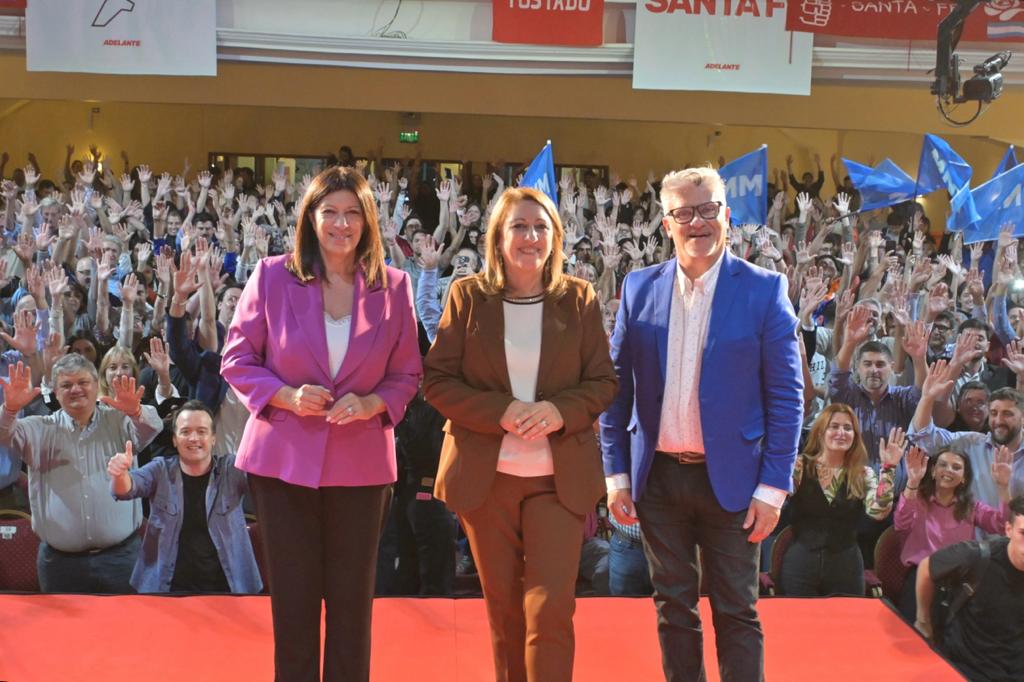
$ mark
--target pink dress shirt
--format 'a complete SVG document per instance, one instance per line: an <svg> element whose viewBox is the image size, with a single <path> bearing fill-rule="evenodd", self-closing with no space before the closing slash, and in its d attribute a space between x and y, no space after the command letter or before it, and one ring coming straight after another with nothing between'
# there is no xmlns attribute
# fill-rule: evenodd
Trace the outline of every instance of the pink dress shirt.
<svg viewBox="0 0 1024 682"><path fill-rule="evenodd" d="M904 539L900 557L903 564L909 566L917 565L925 558L941 548L960 542L975 539L975 527L989 534L1002 534L1008 513L1008 505L1002 505L1001 509L995 509L977 500L973 512L962 522L954 517L954 506L945 507L934 501L926 505L918 496L911 500L901 496L897 505L894 518L894 526Z"/></svg>

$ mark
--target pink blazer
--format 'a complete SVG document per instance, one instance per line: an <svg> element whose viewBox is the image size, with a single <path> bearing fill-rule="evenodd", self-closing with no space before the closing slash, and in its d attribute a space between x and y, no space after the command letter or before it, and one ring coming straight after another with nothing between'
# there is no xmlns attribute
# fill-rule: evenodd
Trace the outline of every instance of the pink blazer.
<svg viewBox="0 0 1024 682"><path fill-rule="evenodd" d="M251 413L237 453L236 466L244 471L308 487L388 484L397 480L393 427L402 419L408 402L415 395L422 371L410 278L400 270L387 268L387 286L368 290L361 272L356 275L350 342L337 377L330 377L322 291L318 280L303 284L285 268L288 255L261 260L244 288L223 349L222 374ZM368 420L330 426L323 417L302 416L268 405L282 385L296 387L306 384L321 385L333 391L335 400L347 393L378 394L386 404L387 411Z"/></svg>

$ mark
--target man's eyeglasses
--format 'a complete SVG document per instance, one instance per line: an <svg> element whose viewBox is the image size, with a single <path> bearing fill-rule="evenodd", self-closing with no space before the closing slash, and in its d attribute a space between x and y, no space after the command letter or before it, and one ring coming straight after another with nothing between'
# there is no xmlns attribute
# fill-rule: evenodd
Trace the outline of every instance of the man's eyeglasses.
<svg viewBox="0 0 1024 682"><path fill-rule="evenodd" d="M710 220L716 218L719 214L723 205L721 201L711 201L693 206L685 206L679 207L667 212L678 225L685 225L691 223L697 215L706 220Z"/></svg>

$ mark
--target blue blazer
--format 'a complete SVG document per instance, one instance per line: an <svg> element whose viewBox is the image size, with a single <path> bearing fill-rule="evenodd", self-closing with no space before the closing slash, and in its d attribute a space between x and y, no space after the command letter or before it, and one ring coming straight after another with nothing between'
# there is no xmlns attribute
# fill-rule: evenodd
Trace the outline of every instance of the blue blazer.
<svg viewBox="0 0 1024 682"><path fill-rule="evenodd" d="M797 319L787 295L786 278L748 263L726 251L717 281L703 356L699 390L701 423L710 482L721 507L732 512L746 510L759 483L792 492L792 471L797 451L803 412L803 384L797 335ZM629 473L634 501L642 498L657 445L667 365L668 329L677 260L672 260L630 273L624 280L620 307L611 341L611 354L619 379L619 394L600 420L605 474Z"/></svg>

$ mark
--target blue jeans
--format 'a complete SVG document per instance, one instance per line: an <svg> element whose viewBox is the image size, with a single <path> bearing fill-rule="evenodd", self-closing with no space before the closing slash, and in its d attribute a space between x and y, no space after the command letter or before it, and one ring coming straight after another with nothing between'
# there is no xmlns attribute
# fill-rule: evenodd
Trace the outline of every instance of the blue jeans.
<svg viewBox="0 0 1024 682"><path fill-rule="evenodd" d="M40 544L37 555L37 569L41 591L48 592L124 594L134 593L129 581L141 547L141 539L137 534L125 542L94 554L68 554L52 548L44 542Z"/></svg>
<svg viewBox="0 0 1024 682"><path fill-rule="evenodd" d="M616 529L614 529L610 542L608 561L609 569L609 585L610 593L615 596L650 596L653 591L650 579L648 566L641 542L632 540Z"/></svg>

